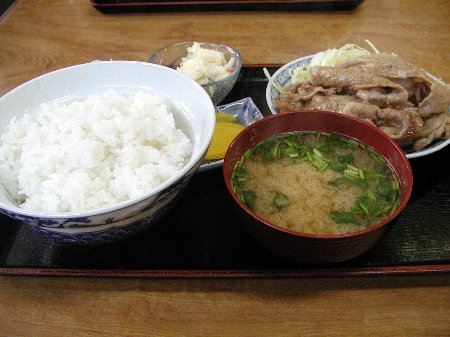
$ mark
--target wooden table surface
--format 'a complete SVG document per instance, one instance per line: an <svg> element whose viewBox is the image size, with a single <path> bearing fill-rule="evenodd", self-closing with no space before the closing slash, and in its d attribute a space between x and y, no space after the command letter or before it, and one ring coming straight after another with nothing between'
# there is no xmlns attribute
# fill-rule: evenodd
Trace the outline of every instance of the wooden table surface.
<svg viewBox="0 0 450 337"><path fill-rule="evenodd" d="M424 274L418 275L377 276L348 278L231 279L136 279L0 276L0 336L294 336L450 336L450 284L448 274ZM88 0L21 0L3 16L0 22L0 96L31 78L58 68L94 60L146 60L151 51L167 44L183 40L204 40L219 41L239 49L246 64L285 63L295 58L347 43L365 44L364 39L368 39L380 50L398 54L450 83L450 1L366 0L355 11L319 12L218 12L154 13L105 15L93 8Z"/></svg>

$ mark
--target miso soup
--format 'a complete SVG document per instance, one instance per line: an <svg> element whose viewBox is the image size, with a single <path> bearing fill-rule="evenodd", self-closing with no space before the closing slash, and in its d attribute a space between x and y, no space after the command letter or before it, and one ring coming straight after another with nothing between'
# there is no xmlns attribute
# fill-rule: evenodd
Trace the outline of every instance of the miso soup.
<svg viewBox="0 0 450 337"><path fill-rule="evenodd" d="M238 198L258 215L276 225L296 231L305 233L326 235L347 233L362 229L379 222L390 215L398 207L400 200L400 190L397 176L385 159L371 148L352 139L337 135L318 132L294 132L276 135L259 143L246 152L235 166L231 179L231 185Z"/></svg>

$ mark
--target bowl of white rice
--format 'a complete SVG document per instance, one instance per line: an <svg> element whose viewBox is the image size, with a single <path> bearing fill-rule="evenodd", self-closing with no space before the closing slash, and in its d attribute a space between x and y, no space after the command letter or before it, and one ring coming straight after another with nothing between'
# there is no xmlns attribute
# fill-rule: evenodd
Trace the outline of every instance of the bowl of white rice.
<svg viewBox="0 0 450 337"><path fill-rule="evenodd" d="M36 78L17 87L0 98L0 212L24 223L38 231L65 243L92 244L108 243L124 239L147 229L171 209L183 189L202 163L213 134L215 123L215 110L211 99L201 86L184 75L170 68L144 62L124 61L98 61L60 69Z"/></svg>

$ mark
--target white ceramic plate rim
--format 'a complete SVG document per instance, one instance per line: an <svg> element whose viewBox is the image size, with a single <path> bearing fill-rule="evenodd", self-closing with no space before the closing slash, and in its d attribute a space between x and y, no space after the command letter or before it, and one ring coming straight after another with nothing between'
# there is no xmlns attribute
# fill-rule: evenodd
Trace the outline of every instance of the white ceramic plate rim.
<svg viewBox="0 0 450 337"><path fill-rule="evenodd" d="M295 68L301 65L309 64L314 55L309 55L294 60L286 64L278 69L272 76L272 78L275 82L283 87L290 83L290 76L283 77L285 80L281 82L278 80L283 73L287 73L291 68ZM450 144L450 139L436 141L431 144L424 149L420 151L416 151L403 148L408 159L420 157L428 155L438 151ZM277 114L276 108L273 103L273 98L277 97L278 93L269 81L266 88L266 101L269 108L272 114ZM437 80L437 78L431 74L427 73L429 76L435 80Z"/></svg>

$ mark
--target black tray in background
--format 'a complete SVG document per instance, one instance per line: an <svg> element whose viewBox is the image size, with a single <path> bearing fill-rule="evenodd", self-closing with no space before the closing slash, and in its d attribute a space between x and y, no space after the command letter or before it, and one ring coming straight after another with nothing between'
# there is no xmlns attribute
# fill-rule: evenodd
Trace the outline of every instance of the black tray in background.
<svg viewBox="0 0 450 337"><path fill-rule="evenodd" d="M450 272L450 145L434 154L410 160L414 176L413 192L409 203L399 217L395 226L373 249L361 256L343 263L320 265L312 265L291 261L275 256L260 246L245 233L233 212L232 200L227 191L220 168L196 174L181 199L169 214L145 233L122 242L103 246L87 246L63 245L5 216L0 214L0 274L43 275L69 275L145 277L263 277L347 275L435 272ZM270 115L265 99L266 80L261 66L245 66L234 89L223 103L231 102L250 96L264 115ZM268 67L271 73L278 68Z"/></svg>
<svg viewBox="0 0 450 337"><path fill-rule="evenodd" d="M7 13L12 7L16 2L16 0L0 0L0 21L2 20L3 16L7 14Z"/></svg>
<svg viewBox="0 0 450 337"><path fill-rule="evenodd" d="M207 12L230 11L325 11L348 10L354 9L361 4L364 0L91 0L91 5L99 11L105 14L138 13L147 12L198 12L203 11Z"/></svg>

